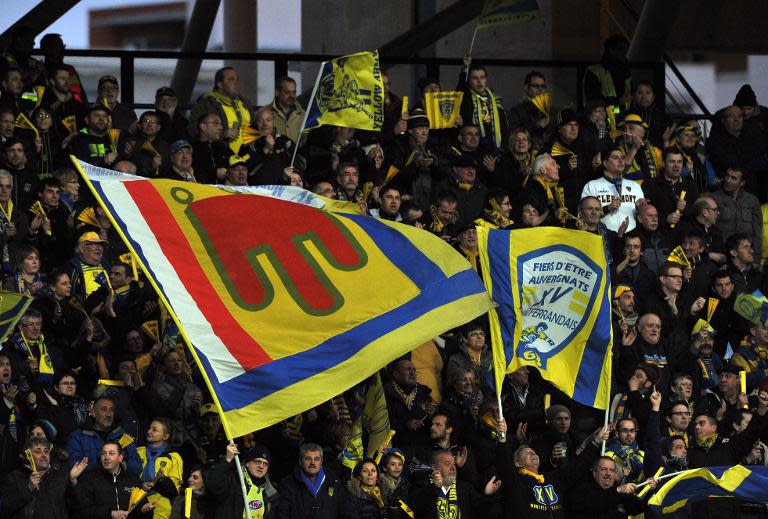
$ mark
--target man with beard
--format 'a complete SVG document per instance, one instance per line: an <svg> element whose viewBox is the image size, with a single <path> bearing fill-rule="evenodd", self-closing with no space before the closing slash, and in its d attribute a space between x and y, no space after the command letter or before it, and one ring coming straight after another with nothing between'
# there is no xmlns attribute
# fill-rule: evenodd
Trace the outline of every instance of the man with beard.
<svg viewBox="0 0 768 519"><path fill-rule="evenodd" d="M112 291L109 282L109 264L104 257L105 248L107 241L102 239L96 232L89 231L82 234L79 238L76 253L70 260L63 269L69 274L72 285L72 293L77 296L84 302L88 296L99 291Z"/></svg>
<svg viewBox="0 0 768 519"><path fill-rule="evenodd" d="M108 134L110 113L109 109L100 103L89 106L85 114L86 127L75 134L69 143L69 152L79 159L99 167L110 167L116 160L118 156L116 150L112 148L110 138Z"/></svg>
<svg viewBox="0 0 768 519"><path fill-rule="evenodd" d="M622 337L629 332L629 330L635 326L639 317L635 309L635 295L634 290L631 285L620 283L614 285L614 292L612 302L612 318L613 336L616 338Z"/></svg>
<svg viewBox="0 0 768 519"><path fill-rule="evenodd" d="M680 366L681 372L691 374L696 390L700 393L715 389L718 385L718 375L724 364L721 356L714 351L716 333L714 328L703 319L699 319L693 327L690 336L689 349L681 354Z"/></svg>
<svg viewBox="0 0 768 519"><path fill-rule="evenodd" d="M69 73L68 78L69 88L74 100L78 103L83 104L87 103L87 97L78 73L72 65L63 63L64 51L66 47L60 34L52 33L48 33L43 36L40 41L40 48L44 55L43 69L41 77L38 79L38 83L51 78L59 67L63 67Z"/></svg>
<svg viewBox="0 0 768 519"><path fill-rule="evenodd" d="M70 88L70 71L65 65L58 65L52 70L41 101L40 106L47 108L55 118L56 126L57 131L63 136L67 135L75 129L76 125L76 118L79 117L85 107L84 104L76 99Z"/></svg>
<svg viewBox="0 0 768 519"><path fill-rule="evenodd" d="M182 110L178 110L178 99L174 90L171 87L165 86L160 88L156 91L155 104L155 112L160 122L160 130L159 137L166 142L174 142L181 139L187 139L187 129L189 122L182 112Z"/></svg>
<svg viewBox="0 0 768 519"><path fill-rule="evenodd" d="M380 208L369 209L369 214L374 217L391 221L400 222L403 220L399 212L401 204L401 195L400 190L395 186L389 185L382 188L379 192Z"/></svg>

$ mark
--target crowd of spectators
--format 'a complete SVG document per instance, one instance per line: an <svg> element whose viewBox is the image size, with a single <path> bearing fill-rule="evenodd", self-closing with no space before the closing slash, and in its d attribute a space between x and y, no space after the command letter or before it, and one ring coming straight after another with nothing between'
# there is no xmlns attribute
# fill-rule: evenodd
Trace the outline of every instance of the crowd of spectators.
<svg viewBox="0 0 768 519"><path fill-rule="evenodd" d="M239 453L251 517L288 519L329 518L619 518L647 511L647 494L640 498L637 486L663 467L668 472L707 466L766 463L768 392L768 327L744 319L733 309L737 295L766 289L764 219L768 212L768 111L745 84L731 105L718 110L706 140L696 119L667 121L652 83L632 80L623 38L607 39L603 60L587 69L583 84L587 108L541 110L533 100L547 92L547 77L535 70L526 75L519 100L507 103L494 93L492 72L466 57L457 83L427 76L418 81L419 97L404 107L384 74L385 122L379 133L329 125L301 135L304 112L291 77L276 80L274 101L257 109L241 94L237 68L217 70L210 90L186 113L170 87L158 88L154 108L137 115L119 101L120 80L110 75L99 78L96 103L90 102L76 70L63 61L64 45L59 35L46 34L40 42L44 60L32 58L32 32L21 27L0 61L0 255L3 289L35 298L0 351L0 518L243 518L244 501L234 459ZM172 329L154 291L124 255L127 251L103 210L85 190L69 159L70 154L91 164L149 178L241 186L279 184L301 186L325 197L353 202L373 217L420 227L450 242L478 270L477 226L505 229L557 226L601 235L611 268L613 329L612 396L608 427L603 427L603 413L576 403L546 381L534 367L523 367L505 377L499 408L493 383L490 340L484 319L445 333L381 370L393 439L379 448L383 457L345 464L357 401L351 392L229 445L211 395ZM456 128L431 130L422 95L454 88L465 92ZM723 499L685 506L674 517L765 517L766 505ZM147 492L138 504L132 503L131 488ZM747 390L740 388L740 372L746 372Z"/></svg>

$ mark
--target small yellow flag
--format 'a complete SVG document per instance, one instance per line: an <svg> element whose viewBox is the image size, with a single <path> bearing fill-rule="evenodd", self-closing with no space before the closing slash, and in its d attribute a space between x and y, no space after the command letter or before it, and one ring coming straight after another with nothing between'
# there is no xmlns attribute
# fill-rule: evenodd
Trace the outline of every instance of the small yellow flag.
<svg viewBox="0 0 768 519"><path fill-rule="evenodd" d="M429 120L431 129L439 129L452 128L456 126L456 121L458 117L463 96L463 92L449 91L445 92L430 92L425 94L425 99L427 116Z"/></svg>
<svg viewBox="0 0 768 519"><path fill-rule="evenodd" d="M690 262L686 256L681 246L676 246L670 253L667 260L671 262L676 263L684 267L691 267Z"/></svg>
<svg viewBox="0 0 768 519"><path fill-rule="evenodd" d="M159 324L157 320L152 320L145 322L141 325L141 329L156 343L160 341Z"/></svg>
<svg viewBox="0 0 768 519"><path fill-rule="evenodd" d="M131 489L130 499L129 497L128 513L132 512L141 500L145 497L146 493L143 489L135 487Z"/></svg>
<svg viewBox="0 0 768 519"><path fill-rule="evenodd" d="M714 312L719 304L719 300L716 298L710 297L709 299L708 297L707 310L707 322L711 322Z"/></svg>

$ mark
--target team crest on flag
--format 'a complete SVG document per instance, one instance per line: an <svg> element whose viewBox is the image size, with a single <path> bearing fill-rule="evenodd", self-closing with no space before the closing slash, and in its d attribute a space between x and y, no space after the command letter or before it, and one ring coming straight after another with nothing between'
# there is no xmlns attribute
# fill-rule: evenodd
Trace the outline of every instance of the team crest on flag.
<svg viewBox="0 0 768 519"><path fill-rule="evenodd" d="M276 190L237 188L111 174L81 162L76 163L163 301L206 379L229 437L240 436L284 420L331 399L434 336L488 311L491 302L481 282L466 260L440 238L419 229L350 212L317 209L323 200ZM382 398L371 398L368 414L373 421L368 434L389 430L385 417L375 411Z"/></svg>
<svg viewBox="0 0 768 519"><path fill-rule="evenodd" d="M463 97L463 92L453 91L447 91L445 92L429 92L425 94L425 103L426 113L430 123L430 128L437 129L451 128L455 127Z"/></svg>
<svg viewBox="0 0 768 519"><path fill-rule="evenodd" d="M355 54L338 58L322 63L305 116L304 129L307 130L324 124L328 124L376 131L381 129L383 122L384 99L382 78L379 61L378 51Z"/></svg>
<svg viewBox="0 0 768 519"><path fill-rule="evenodd" d="M558 353L572 341L577 332L583 328L598 295L604 273L592 260L580 251L571 247L557 245L519 257L517 262L519 298L522 302L522 330L516 353L519 358L532 362L538 368L547 369L548 360Z"/></svg>
<svg viewBox="0 0 768 519"><path fill-rule="evenodd" d="M497 306L489 313L496 385L499 391L505 374L513 372L522 366L536 367L542 376L575 400L586 405L604 409L609 405L611 350L611 328L609 279L602 237L586 232L549 227L508 231L478 227L478 244L481 269L486 287Z"/></svg>

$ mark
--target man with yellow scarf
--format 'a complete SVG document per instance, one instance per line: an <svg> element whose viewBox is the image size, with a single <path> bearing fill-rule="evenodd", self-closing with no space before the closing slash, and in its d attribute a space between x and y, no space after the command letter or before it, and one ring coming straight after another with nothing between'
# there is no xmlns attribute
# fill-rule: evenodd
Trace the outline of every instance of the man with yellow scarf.
<svg viewBox="0 0 768 519"><path fill-rule="evenodd" d="M508 140L509 128L508 122L502 99L493 92L488 86L488 77L486 67L477 64L472 65L472 58L467 55L464 59L464 66L460 73L457 90L464 91L460 112L463 122L479 127L481 146L491 151L492 155L500 155L503 151Z"/></svg>
<svg viewBox="0 0 768 519"><path fill-rule="evenodd" d="M46 384L52 383L54 378L54 370L59 371L66 367L60 350L52 345L47 345L42 332L42 315L38 310L30 309L19 319L16 333L10 335L1 349L8 351L13 373L25 377L31 385ZM32 401L27 402L34 409L35 400L34 396Z"/></svg>
<svg viewBox="0 0 768 519"><path fill-rule="evenodd" d="M192 109L189 120L193 122L189 126L190 135L197 136L197 122L203 114L217 113L224 126L223 137L234 153L238 153L243 143L243 131L245 127L251 126L253 116L250 102L240 94L241 90L238 73L233 67L225 67L216 71L214 79L214 90L203 95L198 102Z"/></svg>
<svg viewBox="0 0 768 519"><path fill-rule="evenodd" d="M502 481L498 480L493 475L484 486L484 496L479 494L471 484L464 481L458 481L456 477L457 473L455 456L448 450L437 450L432 457L432 484L415 494L413 498L415 517L426 519L451 519L455 518L468 519L479 516L481 507L487 500L487 496L491 496L501 487Z"/></svg>

